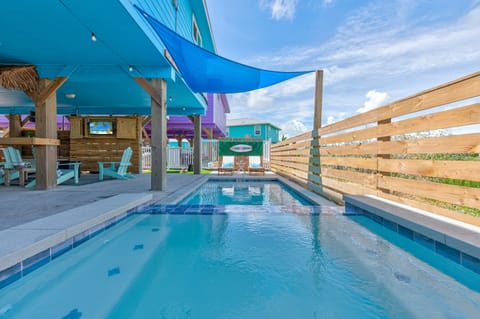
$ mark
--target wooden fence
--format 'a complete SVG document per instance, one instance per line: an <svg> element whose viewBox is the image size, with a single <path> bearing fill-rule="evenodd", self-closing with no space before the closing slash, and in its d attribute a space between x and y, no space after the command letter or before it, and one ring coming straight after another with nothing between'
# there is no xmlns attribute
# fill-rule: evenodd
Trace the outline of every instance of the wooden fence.
<svg viewBox="0 0 480 319"><path fill-rule="evenodd" d="M359 115L340 121L274 145L271 150L272 170L305 185L312 190L341 202L343 194L370 194L474 224L480 225L480 210L480 129L480 105L477 100L480 95L480 72L467 76Z"/></svg>

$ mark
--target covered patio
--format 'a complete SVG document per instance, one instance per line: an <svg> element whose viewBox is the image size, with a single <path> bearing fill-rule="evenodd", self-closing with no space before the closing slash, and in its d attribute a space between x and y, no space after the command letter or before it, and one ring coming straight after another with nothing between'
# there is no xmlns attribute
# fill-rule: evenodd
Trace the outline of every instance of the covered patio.
<svg viewBox="0 0 480 319"><path fill-rule="evenodd" d="M28 1L28 10L19 2L2 3L2 12L9 12L0 20L0 28L7 30L14 24L17 31L3 34L1 39L0 68L0 113L10 115L9 136L0 140L0 145L35 145L37 152L37 189L56 188L57 134L57 115L93 115L100 116L123 115L151 115L152 139L152 159L151 190L166 190L165 149L167 141L166 124L167 115L178 115L191 116L200 124L200 116L205 113L207 102L203 95L192 91L172 65L174 64L159 38L131 2L123 1L106 2L94 1L81 2L71 1ZM205 7L194 1L192 9L202 30L209 31L202 34L203 44L207 50L215 50ZM21 126L19 114L35 114L35 138L20 137ZM176 9L172 7L171 12L157 11L156 18L167 21ZM106 23L104 12L116 23ZM187 30L178 30L185 36L191 36ZM24 17L20 24L17 17Z"/></svg>

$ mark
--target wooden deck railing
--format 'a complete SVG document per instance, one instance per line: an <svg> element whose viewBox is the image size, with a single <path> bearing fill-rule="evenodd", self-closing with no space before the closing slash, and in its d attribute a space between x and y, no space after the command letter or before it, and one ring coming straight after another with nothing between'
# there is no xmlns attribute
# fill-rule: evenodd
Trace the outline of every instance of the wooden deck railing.
<svg viewBox="0 0 480 319"><path fill-rule="evenodd" d="M472 74L362 114L346 119L273 145L271 150L272 170L307 186L314 191L341 202L343 194L370 194L457 219L480 225L480 218L472 215L480 215L480 129L480 105L477 100L480 95L480 72ZM443 134L430 134L435 130L443 130ZM463 134L458 130L448 131L454 128L462 128Z"/></svg>

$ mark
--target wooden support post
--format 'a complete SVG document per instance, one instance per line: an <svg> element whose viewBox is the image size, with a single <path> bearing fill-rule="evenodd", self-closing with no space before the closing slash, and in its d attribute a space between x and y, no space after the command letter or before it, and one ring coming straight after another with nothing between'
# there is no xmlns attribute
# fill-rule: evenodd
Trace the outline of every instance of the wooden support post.
<svg viewBox="0 0 480 319"><path fill-rule="evenodd" d="M323 70L317 70L316 73L315 95L314 106L315 107L314 112L314 118L313 129L314 131L321 127L322 114L323 100Z"/></svg>
<svg viewBox="0 0 480 319"><path fill-rule="evenodd" d="M166 118L167 114L166 95L167 86L165 79L154 78L149 86L147 91L151 96L151 147L152 151L151 178L151 190L156 191L166 191L166 146L168 142L167 135ZM146 80L142 79L142 87L144 87Z"/></svg>
<svg viewBox="0 0 480 319"><path fill-rule="evenodd" d="M10 114L9 117L9 136L12 137L21 137L21 131L22 127L21 122L21 118L19 114Z"/></svg>
<svg viewBox="0 0 480 319"><path fill-rule="evenodd" d="M194 174L201 174L202 154L201 139L202 141L201 119L201 115L194 115L194 166Z"/></svg>
<svg viewBox="0 0 480 319"><path fill-rule="evenodd" d="M213 139L213 128L203 128L202 130L206 135L208 140L209 139Z"/></svg>
<svg viewBox="0 0 480 319"><path fill-rule="evenodd" d="M35 100L36 132L36 136L42 138L57 139L56 113L57 109L56 94L56 90L65 82L66 78L58 78L54 80L40 79L39 84L39 91L36 96ZM57 173L56 169L57 153L57 146L53 145L38 145L36 148L36 189L44 190L57 187Z"/></svg>
<svg viewBox="0 0 480 319"><path fill-rule="evenodd" d="M312 138L310 146L309 168L308 177L308 187L313 191L317 193L323 193L322 177L321 172L320 152L320 147L319 142L320 138L318 135L318 129L321 128L322 113L323 97L323 70L317 70L316 73L315 94L314 101L314 120L313 125ZM314 160L318 157L318 161Z"/></svg>

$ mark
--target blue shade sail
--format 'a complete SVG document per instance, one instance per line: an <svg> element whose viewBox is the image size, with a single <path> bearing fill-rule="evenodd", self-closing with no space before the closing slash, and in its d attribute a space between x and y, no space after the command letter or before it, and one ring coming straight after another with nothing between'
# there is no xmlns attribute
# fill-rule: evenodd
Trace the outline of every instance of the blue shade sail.
<svg viewBox="0 0 480 319"><path fill-rule="evenodd" d="M135 6L146 19L161 39L175 62L182 76L192 91L199 93L237 93L263 88L313 71L287 72L281 72L265 70L238 63L234 61L224 58L202 48L182 37L152 17L136 6Z"/></svg>

